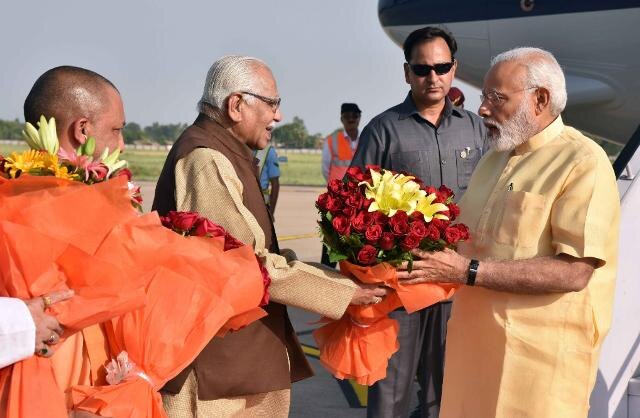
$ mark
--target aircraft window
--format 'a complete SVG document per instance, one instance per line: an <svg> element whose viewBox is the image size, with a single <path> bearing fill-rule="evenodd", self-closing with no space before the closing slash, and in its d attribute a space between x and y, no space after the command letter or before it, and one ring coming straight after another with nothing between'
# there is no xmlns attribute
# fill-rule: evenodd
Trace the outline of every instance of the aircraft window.
<svg viewBox="0 0 640 418"><path fill-rule="evenodd" d="M535 5L535 1L533 0L521 0L520 2L520 6L523 11L528 12L532 11L533 10Z"/></svg>

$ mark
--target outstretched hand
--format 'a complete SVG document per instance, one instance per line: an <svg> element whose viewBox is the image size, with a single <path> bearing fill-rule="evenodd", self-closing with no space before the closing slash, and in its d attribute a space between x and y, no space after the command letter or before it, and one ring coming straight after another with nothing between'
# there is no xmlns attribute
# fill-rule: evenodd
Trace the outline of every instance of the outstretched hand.
<svg viewBox="0 0 640 418"><path fill-rule="evenodd" d="M442 251L436 252L425 251L417 249L412 251L414 258L411 272L408 271L408 263L406 262L397 267L397 276L403 285L409 284L428 283L466 283L466 274L470 260L454 251L447 248Z"/></svg>

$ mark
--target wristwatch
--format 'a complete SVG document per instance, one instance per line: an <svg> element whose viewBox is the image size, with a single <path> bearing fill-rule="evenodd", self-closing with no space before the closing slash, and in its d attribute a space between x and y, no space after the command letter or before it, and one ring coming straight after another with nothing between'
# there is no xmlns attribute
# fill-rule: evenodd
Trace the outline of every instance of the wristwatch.
<svg viewBox="0 0 640 418"><path fill-rule="evenodd" d="M470 286L474 286L479 266L479 261L475 259L471 259L468 270L466 285Z"/></svg>

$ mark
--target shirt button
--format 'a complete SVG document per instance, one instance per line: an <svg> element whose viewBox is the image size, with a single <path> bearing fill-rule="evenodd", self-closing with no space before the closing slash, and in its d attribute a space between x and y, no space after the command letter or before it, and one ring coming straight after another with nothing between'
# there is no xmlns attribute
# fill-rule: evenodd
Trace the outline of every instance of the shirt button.
<svg viewBox="0 0 640 418"><path fill-rule="evenodd" d="M443 166L446 165L446 160L442 159L444 160L441 160L441 163Z"/></svg>

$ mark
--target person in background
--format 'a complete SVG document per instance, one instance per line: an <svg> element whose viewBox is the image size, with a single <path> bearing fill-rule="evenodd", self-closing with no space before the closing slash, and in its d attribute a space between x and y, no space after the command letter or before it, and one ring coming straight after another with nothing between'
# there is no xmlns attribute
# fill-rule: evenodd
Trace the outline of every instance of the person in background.
<svg viewBox="0 0 640 418"><path fill-rule="evenodd" d="M37 298L24 301L16 298L0 297L0 369L35 354L45 357L50 357L55 351L54 345L58 343L63 332L62 328L54 317L48 314L47 310L51 305L68 299L73 296L73 290L66 290L51 293Z"/></svg>
<svg viewBox="0 0 640 418"><path fill-rule="evenodd" d="M275 220L274 215L279 193L280 185L279 181L280 171L277 153L274 146L269 143L265 148L254 151L254 156L258 161L258 168L261 188L265 202L269 209L272 219Z"/></svg>
<svg viewBox="0 0 640 418"><path fill-rule="evenodd" d="M405 59L404 76L411 89L403 102L374 117L362 132L359 145L352 162L353 166L364 167L369 164L378 165L382 168L412 173L429 185L437 187L444 185L452 189L458 199L466 190L470 177L485 147L486 133L482 120L475 114L454 106L447 96L454 78L457 62L455 58L457 47L455 39L449 32L437 27L426 27L410 33L403 45ZM411 392L417 371L421 388L419 396L421 415L425 417L438 417L441 395L446 329L452 301L444 301L409 315L403 308L390 313L391 317L399 322L399 349L389 360L386 377L369 388L368 417L383 418L405 418L409 415Z"/></svg>
<svg viewBox="0 0 640 418"><path fill-rule="evenodd" d="M343 178L357 148L359 140L359 126L361 115L361 111L357 104L353 103L342 103L341 108L341 120L343 128L330 135L325 139L322 152L322 173L327 183L334 179L341 179ZM336 263L330 261L326 247L323 244L322 249L321 263L330 267L335 267Z"/></svg>
<svg viewBox="0 0 640 418"><path fill-rule="evenodd" d="M464 109L464 105L465 97L463 93L459 88L455 87L451 87L449 91L448 96L454 106L456 106L462 109Z"/></svg>

